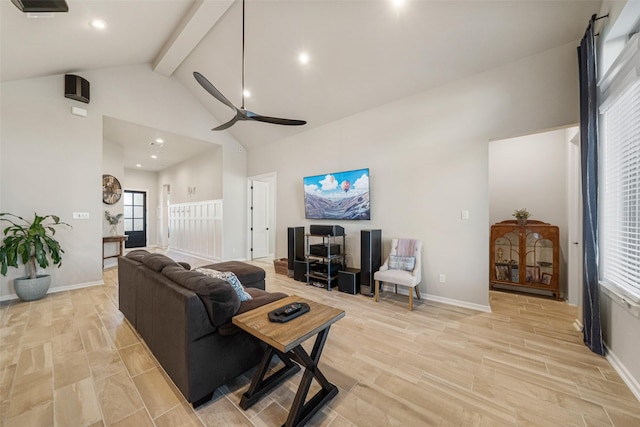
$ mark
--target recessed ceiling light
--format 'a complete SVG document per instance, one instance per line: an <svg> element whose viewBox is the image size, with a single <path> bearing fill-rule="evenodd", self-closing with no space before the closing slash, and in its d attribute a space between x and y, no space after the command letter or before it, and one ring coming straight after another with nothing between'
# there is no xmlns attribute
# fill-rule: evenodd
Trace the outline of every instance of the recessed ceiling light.
<svg viewBox="0 0 640 427"><path fill-rule="evenodd" d="M310 58L308 54L305 52L303 52L299 54L298 59L301 64L305 64L309 63Z"/></svg>
<svg viewBox="0 0 640 427"><path fill-rule="evenodd" d="M151 156L152 159L157 159L157 155L154 154L152 155Z"/></svg>
<svg viewBox="0 0 640 427"><path fill-rule="evenodd" d="M251 93L248 89L244 89L243 94L243 96L247 98L251 97Z"/></svg>
<svg viewBox="0 0 640 427"><path fill-rule="evenodd" d="M156 138L156 140L155 141L160 144L163 144L164 142L165 141L161 138Z"/></svg>
<svg viewBox="0 0 640 427"><path fill-rule="evenodd" d="M136 167L140 168L143 166L140 164L136 164Z"/></svg>
<svg viewBox="0 0 640 427"><path fill-rule="evenodd" d="M101 19L95 19L91 21L90 20L90 25L92 28L101 30L106 28L106 21L105 21Z"/></svg>

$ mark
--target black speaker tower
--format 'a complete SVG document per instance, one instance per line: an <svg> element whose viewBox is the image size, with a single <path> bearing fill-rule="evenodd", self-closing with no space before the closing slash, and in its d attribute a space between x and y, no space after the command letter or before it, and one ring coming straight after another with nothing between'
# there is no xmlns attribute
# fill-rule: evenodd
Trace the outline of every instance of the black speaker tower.
<svg viewBox="0 0 640 427"><path fill-rule="evenodd" d="M304 238L304 227L300 226L296 227L288 227L288 265L289 277L292 277L295 266L295 261L305 261Z"/></svg>
<svg viewBox="0 0 640 427"><path fill-rule="evenodd" d="M365 295L370 296L374 295L375 288L374 273L378 271L382 263L382 231L378 229L376 230L361 230L361 262L360 285L360 292Z"/></svg>

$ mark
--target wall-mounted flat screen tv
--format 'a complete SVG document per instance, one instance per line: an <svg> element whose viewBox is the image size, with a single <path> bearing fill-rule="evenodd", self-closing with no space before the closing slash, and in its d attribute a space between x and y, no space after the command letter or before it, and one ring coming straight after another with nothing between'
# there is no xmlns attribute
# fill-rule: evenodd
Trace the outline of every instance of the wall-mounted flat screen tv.
<svg viewBox="0 0 640 427"><path fill-rule="evenodd" d="M369 169L356 170L304 177L304 190L305 218L310 219L357 220L370 220L369 177Z"/></svg>

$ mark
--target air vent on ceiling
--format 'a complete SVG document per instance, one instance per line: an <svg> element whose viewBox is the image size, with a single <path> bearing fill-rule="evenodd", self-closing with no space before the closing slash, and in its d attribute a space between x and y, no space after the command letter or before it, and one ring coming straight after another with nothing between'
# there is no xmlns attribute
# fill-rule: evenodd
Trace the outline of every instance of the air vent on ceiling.
<svg viewBox="0 0 640 427"><path fill-rule="evenodd" d="M68 12L69 9L66 0L11 0L14 5L20 10L25 13L34 12Z"/></svg>

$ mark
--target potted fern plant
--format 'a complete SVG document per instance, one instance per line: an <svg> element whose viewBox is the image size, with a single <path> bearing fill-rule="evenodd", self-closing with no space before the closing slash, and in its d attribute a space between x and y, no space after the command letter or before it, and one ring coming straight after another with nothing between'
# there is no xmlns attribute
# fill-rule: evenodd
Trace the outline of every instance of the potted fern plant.
<svg viewBox="0 0 640 427"><path fill-rule="evenodd" d="M516 219L518 224L520 225L524 225L526 224L528 219L531 215L527 210L526 208L522 208L524 209L519 209L514 211L513 215Z"/></svg>
<svg viewBox="0 0 640 427"><path fill-rule="evenodd" d="M0 213L0 221L10 223L3 231L4 238L0 247L0 274L6 276L9 267L18 267L19 262L26 265L28 276L14 278L14 288L18 297L24 301L30 301L42 298L48 290L51 283L51 275L37 275L37 265L44 269L49 266L49 259L54 265L61 266L61 258L63 251L58 241L53 238L56 232L56 226L65 226L71 228L69 224L62 222L58 216L52 215L40 216L34 212L34 219L29 221L19 216L8 213Z"/></svg>

